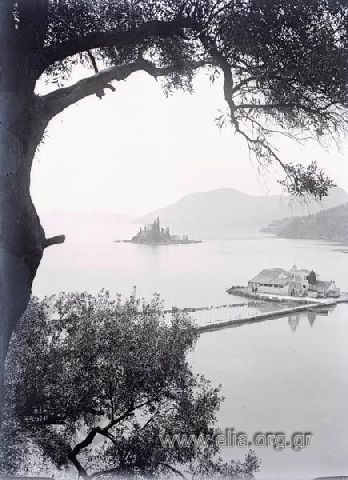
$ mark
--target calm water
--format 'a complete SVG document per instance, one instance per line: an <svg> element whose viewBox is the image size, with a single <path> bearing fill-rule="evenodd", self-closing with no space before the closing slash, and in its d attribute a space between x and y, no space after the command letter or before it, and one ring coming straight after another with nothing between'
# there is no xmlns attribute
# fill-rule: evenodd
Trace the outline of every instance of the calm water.
<svg viewBox="0 0 348 480"><path fill-rule="evenodd" d="M219 423L222 428L230 427L245 432L251 437L256 432L284 432L289 438L293 432L313 432L313 437L310 448L297 452L287 449L278 453L270 449L257 449L263 465L258 478L311 478L321 475L348 475L348 306L340 305L326 316L301 315L203 334L190 358L196 371L204 374L216 384L222 383L225 400L219 414ZM66 233L68 237L65 245L48 249L34 286L34 293L41 296L64 290L86 290L95 292L104 287L116 293L129 294L135 284L138 295L148 297L157 291L164 297L167 306L187 307L230 303L244 301L226 294L225 289L232 284L243 284L264 267L278 266L289 268L292 264L317 270L323 279L334 278L342 289L348 290L348 256L334 250L338 247L318 242L287 240L252 234L219 241L209 241L195 245L179 245L155 247L117 243L111 243L113 239L127 238L138 229L133 225L46 225L47 234ZM230 448L225 451L226 458L243 457L244 450ZM221 316L221 310L205 313L205 322Z"/></svg>

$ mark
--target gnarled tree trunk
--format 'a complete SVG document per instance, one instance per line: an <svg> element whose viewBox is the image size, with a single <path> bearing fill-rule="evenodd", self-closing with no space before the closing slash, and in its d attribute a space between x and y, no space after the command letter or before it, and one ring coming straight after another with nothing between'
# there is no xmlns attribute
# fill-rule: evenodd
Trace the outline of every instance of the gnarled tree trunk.
<svg viewBox="0 0 348 480"><path fill-rule="evenodd" d="M32 164L36 149L42 138L49 120L44 102L34 94L35 84L41 72L40 65L42 58L40 51L44 41L44 36L47 26L47 0L37 0L34 7L33 2L17 1L17 11L20 21L16 28L14 20L15 2L11 0L0 0L0 426L3 409L5 360L11 336L30 299L32 283L41 260L44 248L53 243L60 243L63 239L56 241L46 240L43 229L30 196L30 176Z"/></svg>
<svg viewBox="0 0 348 480"><path fill-rule="evenodd" d="M2 90L0 94L0 243L0 380L1 395L0 402L3 395L4 365L9 342L12 333L30 298L32 282L41 259L45 245L45 236L30 196L30 172L36 148L43 135L46 123L40 114L39 101L33 94L21 94Z"/></svg>

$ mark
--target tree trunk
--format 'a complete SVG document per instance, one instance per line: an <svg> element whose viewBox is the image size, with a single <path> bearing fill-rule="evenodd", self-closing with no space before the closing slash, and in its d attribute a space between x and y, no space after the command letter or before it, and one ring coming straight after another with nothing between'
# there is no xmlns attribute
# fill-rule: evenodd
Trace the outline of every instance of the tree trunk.
<svg viewBox="0 0 348 480"><path fill-rule="evenodd" d="M0 91L0 383L0 411L2 411L4 396L4 366L9 343L12 334L30 299L32 282L40 262L45 244L45 236L30 196L30 172L36 148L42 137L47 124L41 111L39 99L34 95L20 95L6 91Z"/></svg>

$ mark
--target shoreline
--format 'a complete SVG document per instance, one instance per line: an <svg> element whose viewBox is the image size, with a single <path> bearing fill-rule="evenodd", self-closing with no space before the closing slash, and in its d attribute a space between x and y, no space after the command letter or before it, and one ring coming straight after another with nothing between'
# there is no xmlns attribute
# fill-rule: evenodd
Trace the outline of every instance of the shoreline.
<svg viewBox="0 0 348 480"><path fill-rule="evenodd" d="M167 242L144 242L128 240L114 240L113 243L128 243L140 245L144 245L155 246L160 245L158 246L167 245L181 245L196 244L203 243L202 240L173 241Z"/></svg>

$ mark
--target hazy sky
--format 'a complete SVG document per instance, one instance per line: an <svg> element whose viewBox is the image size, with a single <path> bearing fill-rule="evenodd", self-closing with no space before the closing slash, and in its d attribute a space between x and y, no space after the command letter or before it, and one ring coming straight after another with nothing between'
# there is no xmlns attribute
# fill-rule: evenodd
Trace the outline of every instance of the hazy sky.
<svg viewBox="0 0 348 480"><path fill-rule="evenodd" d="M142 214L171 203L188 193L224 187L230 187L254 194L274 193L280 191L276 181L281 175L278 171L259 173L256 165L250 161L248 151L244 141L227 128L220 131L214 121L220 110L224 108L221 83L211 84L202 71L195 84L195 95L177 93L166 99L159 83L144 73L136 73L126 81L117 84L115 93L110 92L101 100L94 96L86 99L66 110L51 123L34 162L32 178L32 194L39 211L103 211L127 214ZM348 190L348 163L345 158L344 149L340 154L332 145L327 153L313 144L303 147L284 141L280 152L284 159L305 162L316 159L324 166L338 184ZM38 91L45 91L42 84Z"/></svg>

